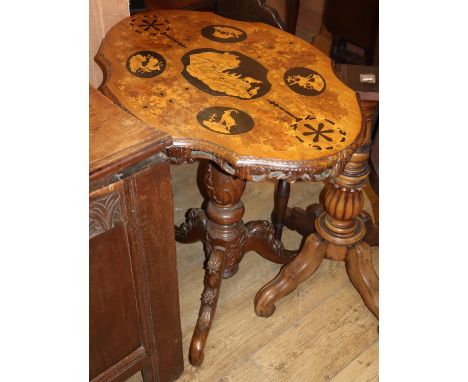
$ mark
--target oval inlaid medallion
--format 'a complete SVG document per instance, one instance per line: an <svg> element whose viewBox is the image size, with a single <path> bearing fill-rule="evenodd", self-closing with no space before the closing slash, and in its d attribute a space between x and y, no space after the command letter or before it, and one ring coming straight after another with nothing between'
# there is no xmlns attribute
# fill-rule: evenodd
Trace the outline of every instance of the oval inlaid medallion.
<svg viewBox="0 0 468 382"><path fill-rule="evenodd" d="M159 75L165 70L166 66L166 61L163 56L155 52L151 51L140 51L133 54L127 59L126 66L128 71L132 74L138 77L145 78L150 78L155 77Z"/></svg>
<svg viewBox="0 0 468 382"><path fill-rule="evenodd" d="M223 134L232 135L236 135L245 133L253 129L254 125L254 120L246 113L237 109L229 107L209 107L198 113L197 118L198 122L204 127L212 131Z"/></svg>
<svg viewBox="0 0 468 382"><path fill-rule="evenodd" d="M201 90L209 94L217 96L229 96L244 99L251 99L258 98L266 94L270 90L271 86L267 79L267 72L266 68L252 58L238 52L232 51L221 51L209 48L203 48L190 51L181 58L184 68L182 74L189 83Z"/></svg>
<svg viewBox="0 0 468 382"><path fill-rule="evenodd" d="M314 96L318 95L324 91L326 87L326 83L324 78L318 73L313 70L303 67L296 67L292 68L285 72L284 76L284 80L288 87L295 92L302 95L309 96Z"/></svg>
<svg viewBox="0 0 468 382"><path fill-rule="evenodd" d="M247 34L242 30L238 28L225 25L210 25L202 28L201 33L204 37L210 40L223 43L233 43L242 41L247 38Z"/></svg>

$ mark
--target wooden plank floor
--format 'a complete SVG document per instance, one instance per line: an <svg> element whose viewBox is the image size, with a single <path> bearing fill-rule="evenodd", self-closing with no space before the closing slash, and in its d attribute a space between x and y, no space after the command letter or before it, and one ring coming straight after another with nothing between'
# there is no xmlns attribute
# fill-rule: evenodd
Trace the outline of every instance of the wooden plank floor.
<svg viewBox="0 0 468 382"><path fill-rule="evenodd" d="M246 254L238 272L234 277L223 282L216 315L206 347L204 364L200 368L191 367L187 356L192 333L197 317L203 284L203 252L201 243L183 245L177 243L177 254L185 371L178 381L256 381L304 381L361 382L378 380L378 342L377 321L364 305L347 278L344 263L325 260L315 275L305 282L293 293L277 303L277 311L269 318L259 318L254 314L253 299L258 289L274 277L280 269L279 265L268 262L253 252ZM196 185L196 165L172 166L176 225L182 223L187 208L200 206L202 201ZM244 221L263 219L269 220L272 204L274 183L252 183L248 182L243 199L246 209ZM297 182L291 186L290 206L304 207L317 199L322 186L318 183ZM298 248L300 241L300 235L285 229L283 240L287 248ZM373 248L374 264L378 269L378 248ZM366 199L366 210L371 213L370 203ZM132 378L132 382L142 381L139 375Z"/></svg>

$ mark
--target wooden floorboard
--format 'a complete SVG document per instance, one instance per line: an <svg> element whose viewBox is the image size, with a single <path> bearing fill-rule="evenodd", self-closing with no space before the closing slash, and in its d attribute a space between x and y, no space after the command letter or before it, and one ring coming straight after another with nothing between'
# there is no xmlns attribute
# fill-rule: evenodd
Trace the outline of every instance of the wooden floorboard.
<svg viewBox="0 0 468 382"><path fill-rule="evenodd" d="M188 363L188 350L192 333L197 317L203 284L203 249L200 243L184 245L177 243L177 254L185 371L177 381L213 381L217 382L246 381L309 381L358 382L378 380L378 343L377 322L361 301L360 297L349 282L343 263L325 260L314 276L299 286L297 290L277 303L277 311L269 318L259 318L254 314L253 299L258 289L274 277L281 266L269 262L252 252L247 254L241 264L239 272L232 278L223 281L216 315L206 347L204 364L197 369ZM196 185L196 164L172 167L175 212L174 217L176 224L182 223L187 208L200 207L202 200ZM244 221L263 219L269 220L272 206L274 183L252 183L248 182L243 198L246 209ZM292 185L289 205L303 207L318 199L318 195L322 187L320 183L297 182ZM298 248L301 239L298 234L285 229L283 239L287 248ZM373 248L374 263L378 269L378 248ZM371 205L366 198L365 207L372 214ZM142 376L135 376L132 382L139 382Z"/></svg>
<svg viewBox="0 0 468 382"><path fill-rule="evenodd" d="M378 340L370 345L368 349L367 349L358 356L333 378L331 382L373 382L378 381Z"/></svg>

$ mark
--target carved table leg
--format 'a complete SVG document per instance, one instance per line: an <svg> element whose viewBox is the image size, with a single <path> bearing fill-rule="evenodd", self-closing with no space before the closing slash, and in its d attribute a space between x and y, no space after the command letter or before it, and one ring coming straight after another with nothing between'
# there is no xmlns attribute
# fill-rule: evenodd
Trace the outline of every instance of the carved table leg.
<svg viewBox="0 0 468 382"><path fill-rule="evenodd" d="M207 199L205 204L206 220L204 224L205 232L204 238L205 250L208 260L206 265L205 284L198 321L194 331L190 348L189 359L194 366L198 366L202 363L204 355L204 349L212 321L214 316L222 278L232 277L237 271L244 252L244 246L246 235L246 229L242 219L244 212L244 206L240 199L245 188L245 181L225 173L212 162L200 164L198 178L202 193ZM192 210L186 224L188 228L184 240L197 239L201 237L200 231L204 221L200 210ZM183 231L183 224L179 231Z"/></svg>
<svg viewBox="0 0 468 382"><path fill-rule="evenodd" d="M358 291L369 310L379 319L379 301L378 296L379 288L378 286L379 282L378 277L373 267L371 251L370 246L363 242L362 241L349 250L346 260L346 267L347 273L353 285Z"/></svg>
<svg viewBox="0 0 468 382"><path fill-rule="evenodd" d="M205 212L201 209L192 208L188 210L185 215L186 219L179 227L175 227L176 240L182 243L193 243L197 241L205 241L205 236L206 224L207 220Z"/></svg>
<svg viewBox="0 0 468 382"><path fill-rule="evenodd" d="M281 240L283 225L284 227L284 219L290 193L290 183L284 180L279 180L276 187L274 197L274 209L271 215L272 222L275 228L274 238L277 240Z"/></svg>
<svg viewBox="0 0 468 382"><path fill-rule="evenodd" d="M203 362L204 354L204 348L215 313L221 285L222 278L222 274L224 270L226 259L224 248L216 247L209 256L204 281L204 289L201 298L201 303L198 320L193 334L190 346L189 359L190 363L195 366L199 366Z"/></svg>
<svg viewBox="0 0 468 382"><path fill-rule="evenodd" d="M255 301L255 310L258 316L269 316L275 311L274 303L281 298L292 292L297 286L311 276L319 266L323 257L333 260L346 261L346 268L351 281L362 297L369 309L378 317L378 279L372 267L370 247L362 241L366 233L366 215L362 213L364 204L362 188L367 179L369 173L368 158L368 145L366 144L357 150L346 165L342 174L335 178L334 182L326 184L321 193L320 199L325 209L315 220L316 233L308 236L304 247L298 255L281 269L278 275L258 292Z"/></svg>
<svg viewBox="0 0 468 382"><path fill-rule="evenodd" d="M315 203L308 206L306 210L297 207L291 208L287 208L285 212L285 226L289 229L297 232L301 235L305 237L310 234L315 232L315 220L324 210L323 205L319 203Z"/></svg>
<svg viewBox="0 0 468 382"><path fill-rule="evenodd" d="M297 250L288 250L284 248L282 242L274 238L275 231L273 225L267 221L253 221L246 224L247 234L246 240L244 248L244 253L251 251L255 251L263 257L270 261L280 264L284 264L291 260L297 254Z"/></svg>
<svg viewBox="0 0 468 382"><path fill-rule="evenodd" d="M282 267L278 275L271 282L266 285L257 293L254 301L256 314L259 316L268 317L275 311L275 307L274 303L281 298L289 294L296 289L298 285L310 277L319 267L325 255L327 246L323 239L318 234L313 234L308 237L301 252L286 265Z"/></svg>

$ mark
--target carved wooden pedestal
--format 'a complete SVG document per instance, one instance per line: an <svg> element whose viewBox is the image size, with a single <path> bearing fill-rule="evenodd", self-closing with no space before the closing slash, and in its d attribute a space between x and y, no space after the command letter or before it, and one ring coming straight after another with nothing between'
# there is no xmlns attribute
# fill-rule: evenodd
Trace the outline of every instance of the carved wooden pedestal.
<svg viewBox="0 0 468 382"><path fill-rule="evenodd" d="M274 229L271 223L264 221L256 221L245 224L242 220L244 209L241 197L245 188L245 181L224 172L214 163L206 161L201 161L198 170L198 182L205 200L204 209L189 209L186 214L186 222L176 229L176 238L179 242L188 243L203 241L207 259L203 293L201 297L201 305L198 320L192 338L189 355L189 360L193 365L198 366L203 362L204 348L215 312L220 290L222 279L231 277L238 271L240 262L246 252L255 251L265 258L276 263L286 264L297 252L285 250L280 242L274 239Z"/></svg>
<svg viewBox="0 0 468 382"><path fill-rule="evenodd" d="M367 161L369 155L368 151L369 147L365 145L356 151L342 173L333 182L326 184L320 196L324 209L315 220L315 227L316 233L309 234L300 253L286 265L282 267L278 275L258 292L255 298L255 311L258 316L268 317L275 311L275 302L294 291L298 285L310 277L318 268L324 258L335 260L345 261L348 275L352 283L358 291L369 309L378 319L378 278L372 266L370 246L363 240L366 233L366 215L362 215L363 203L363 194L362 187L369 174L369 167ZM316 213L320 211L318 207L310 208L310 213Z"/></svg>

